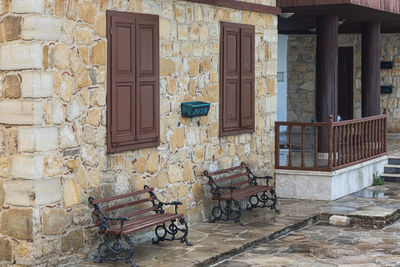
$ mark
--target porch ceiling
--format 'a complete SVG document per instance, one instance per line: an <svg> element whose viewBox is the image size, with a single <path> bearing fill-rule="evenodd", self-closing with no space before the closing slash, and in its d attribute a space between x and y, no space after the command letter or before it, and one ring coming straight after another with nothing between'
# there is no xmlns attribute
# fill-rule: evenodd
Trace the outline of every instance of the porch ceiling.
<svg viewBox="0 0 400 267"><path fill-rule="evenodd" d="M278 0L278 4L282 9L282 13L295 13L292 17L285 19L279 17L279 33L286 34L311 34L310 29L316 28L317 16L322 15L339 15L339 19L345 19L344 24L339 27L339 33L360 33L362 28L362 22L371 21L380 21L382 26L381 32L386 33L400 32L400 5L398 0L325 0Z"/></svg>

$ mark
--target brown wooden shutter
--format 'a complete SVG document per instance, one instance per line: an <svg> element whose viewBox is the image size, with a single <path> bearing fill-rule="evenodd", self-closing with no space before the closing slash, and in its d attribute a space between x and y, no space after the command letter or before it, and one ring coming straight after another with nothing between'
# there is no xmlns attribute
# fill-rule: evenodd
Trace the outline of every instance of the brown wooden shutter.
<svg viewBox="0 0 400 267"><path fill-rule="evenodd" d="M255 72L254 68L255 66L254 62L255 58L255 32L254 27L246 27L241 29L241 128L252 128L254 124L254 114L255 109L254 105L255 99L255 94L254 90L255 86Z"/></svg>
<svg viewBox="0 0 400 267"><path fill-rule="evenodd" d="M118 152L159 145L159 20L159 16L115 11L107 11L107 69L108 73L107 86L107 128L108 152Z"/></svg>
<svg viewBox="0 0 400 267"><path fill-rule="evenodd" d="M117 147L125 143L132 143L136 139L135 132L135 88L135 27L134 18L131 14L119 12L112 12L110 17L111 23L111 29L109 33L111 42L110 46L111 48L111 54L109 58L109 64L111 68L111 88L110 93L111 107L109 106L111 113L111 142L112 147Z"/></svg>
<svg viewBox="0 0 400 267"><path fill-rule="evenodd" d="M220 135L224 136L254 131L255 119L255 26L222 22L221 25L221 72L220 109Z"/></svg>
<svg viewBox="0 0 400 267"><path fill-rule="evenodd" d="M222 24L223 36L223 42L222 46L223 48L222 84L222 93L221 97L222 101L222 112L221 116L223 116L222 123L222 128L224 132L240 127L240 28L235 25Z"/></svg>
<svg viewBox="0 0 400 267"><path fill-rule="evenodd" d="M136 111L136 115L137 125L136 132L138 140L153 139L159 137L159 39L158 16L148 17L144 18L136 18L136 53L137 57L136 66L137 75L136 86L137 90L136 95L137 100Z"/></svg>

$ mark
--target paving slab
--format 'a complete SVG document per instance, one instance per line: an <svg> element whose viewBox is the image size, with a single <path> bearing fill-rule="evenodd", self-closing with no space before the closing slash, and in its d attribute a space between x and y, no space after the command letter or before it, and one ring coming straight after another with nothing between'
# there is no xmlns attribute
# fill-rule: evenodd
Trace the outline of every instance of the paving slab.
<svg viewBox="0 0 400 267"><path fill-rule="evenodd" d="M315 267L325 266L400 266L400 221L395 223L382 229L372 229L368 227L357 226L345 227L335 227L322 222L308 228L292 232L288 235L278 240L274 240L242 253L215 265L212 267L246 267L250 266L254 267L259 266L317 266Z"/></svg>
<svg viewBox="0 0 400 267"><path fill-rule="evenodd" d="M174 267L209 266L218 262L286 235L294 231L314 224L327 218L332 215L344 215L350 217L352 225L360 225L371 228L382 228L398 219L400 215L400 184L394 183L387 183L382 186L371 187L338 200L330 202L326 201L297 200L289 199L280 199L278 206L282 213L278 214L268 209L256 209L244 212L243 219L244 227L230 221L213 223L206 222L191 226L189 234L189 240L194 245L189 247L177 241L171 242L162 242L158 245L152 245L150 241L137 245L134 257L135 262L141 266ZM290 247L284 242L277 240L275 249L284 247L288 250L284 253L292 257L285 259L281 257L268 257L271 264L281 260L283 265L285 261L292 262L299 260L298 256L294 256L295 252L301 253L302 248L294 246ZM117 262L107 262L100 264L95 264L89 259L81 263L70 265L76 267L127 266L123 261ZM326 227L322 230L336 237L342 229ZM322 235L309 238L315 243L309 242L314 246L318 246L320 239L324 239ZM353 242L350 238L340 238L332 241L338 243L345 244ZM303 236L293 236L293 240L300 240L306 238ZM220 265L223 266L253 266L251 265L232 265ZM337 255L340 251L336 251L331 255ZM252 260L250 258L247 264L251 264Z"/></svg>

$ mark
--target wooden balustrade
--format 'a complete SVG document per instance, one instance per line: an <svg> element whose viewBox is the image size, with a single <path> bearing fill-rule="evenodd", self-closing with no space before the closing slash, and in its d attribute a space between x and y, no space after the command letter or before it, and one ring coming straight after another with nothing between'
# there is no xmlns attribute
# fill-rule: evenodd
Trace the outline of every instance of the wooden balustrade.
<svg viewBox="0 0 400 267"><path fill-rule="evenodd" d="M332 115L327 122L276 122L275 126L276 136L275 159L276 169L283 169L321 171L333 171L376 158L387 154L387 115L385 110L383 115L345 121L334 122ZM294 127L301 128L298 139L300 143L300 152L300 159L296 161L299 164L294 164L293 152L294 142ZM313 134L313 149L309 150L310 157L306 158L306 129L310 127ZM328 134L328 151L321 151L318 145L320 134ZM281 134L280 131L281 127L287 127L288 142L287 147L281 148L280 138ZM287 148L287 164L281 166L280 157L282 150Z"/></svg>

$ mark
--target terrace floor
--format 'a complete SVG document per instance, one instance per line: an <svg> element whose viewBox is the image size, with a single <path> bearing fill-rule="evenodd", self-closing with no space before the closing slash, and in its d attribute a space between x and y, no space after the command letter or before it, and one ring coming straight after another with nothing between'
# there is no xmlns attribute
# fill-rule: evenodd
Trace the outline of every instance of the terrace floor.
<svg viewBox="0 0 400 267"><path fill-rule="evenodd" d="M363 227L333 227L323 222L309 228L290 233L289 235L281 239L272 241L218 264L214 267L284 266L330 267L333 266L400 266L400 251L399 247L400 241L400 221L397 222L383 229L373 230Z"/></svg>
<svg viewBox="0 0 400 267"><path fill-rule="evenodd" d="M309 251L312 244L315 248L320 242L324 243L325 237L332 239L338 231L342 234L344 230L330 230L331 226L325 231L325 226L313 226L304 231L316 231L315 241L307 232L296 233L278 241L268 242L283 237L292 232L326 220L332 215L346 215L351 218L351 227L366 227L371 231L377 231L381 234L396 228L397 224L385 230L370 230L376 228L381 229L397 220L400 216L400 183L387 183L383 186L371 187L332 202L320 201L280 199L278 207L281 211L280 215L266 209L258 209L245 212L243 217L244 227L230 221L228 222L210 223L206 222L195 225L190 230L189 238L194 246L188 247L178 242L165 242L159 245L153 245L149 242L137 245L134 259L136 263L143 267L155 266L160 267L170 267L209 266L216 264L223 264L218 266L280 266L277 261L268 263L261 261L265 254L259 257L260 262L256 264L248 257L253 257L251 253L268 253L272 251L286 253L284 248L292 246L291 251L301 253L301 242L295 240L306 240L305 249ZM122 262L95 264L89 259L72 267L128 266ZM336 255L341 251L346 254L347 243L352 241L348 237L334 239L337 248ZM242 252L245 258L239 259L239 263L229 264L229 258L237 255ZM398 248L398 235L393 241ZM393 249L394 258L398 257L397 250ZM286 254L279 254L277 259L286 257ZM302 263L307 262L309 258L302 258ZM228 258L228 263L219 263ZM372 240L375 234L370 234ZM360 239L364 235L360 234ZM277 244L276 249L273 244ZM311 266L306 264L302 266ZM296 257L289 260L297 259Z"/></svg>

